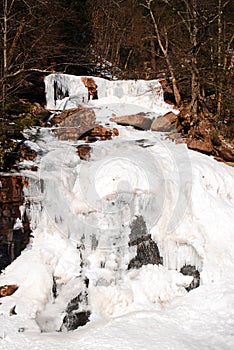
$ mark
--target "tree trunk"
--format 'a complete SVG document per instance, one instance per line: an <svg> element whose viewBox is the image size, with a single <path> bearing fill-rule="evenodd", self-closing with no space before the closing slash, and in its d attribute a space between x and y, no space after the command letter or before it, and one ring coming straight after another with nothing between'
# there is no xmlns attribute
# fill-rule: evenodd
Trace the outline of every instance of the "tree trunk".
<svg viewBox="0 0 234 350"><path fill-rule="evenodd" d="M165 45L163 45L162 38L154 15L150 6L151 2L152 1L148 1L147 3L150 14L154 27L155 32L159 46L163 54L170 73L174 95L177 107L179 104L180 106L181 98L180 93L178 88L173 66L171 63L170 58L168 52L168 44L169 44L166 30L164 27L164 33Z"/></svg>
<svg viewBox="0 0 234 350"><path fill-rule="evenodd" d="M190 37L192 45L192 53L191 66L192 70L191 83L191 98L192 112L194 117L196 118L198 113L198 100L200 93L198 69L197 68L197 44L198 46L197 39L198 28L197 23L197 0L192 0L192 17L191 30Z"/></svg>
<svg viewBox="0 0 234 350"><path fill-rule="evenodd" d="M151 52L151 67L154 72L156 71L156 56L155 43L153 39L152 38L150 42Z"/></svg>
<svg viewBox="0 0 234 350"><path fill-rule="evenodd" d="M8 5L7 0L4 0L3 3L3 68L2 87L2 104L4 108L6 97L7 92L6 89L6 79L8 71L7 58L7 17Z"/></svg>
<svg viewBox="0 0 234 350"><path fill-rule="evenodd" d="M222 83L221 79L222 57L222 37L223 29L222 10L222 0L218 0L218 41L217 53L218 67L218 78L217 105L217 115L219 116L221 115L222 103Z"/></svg>

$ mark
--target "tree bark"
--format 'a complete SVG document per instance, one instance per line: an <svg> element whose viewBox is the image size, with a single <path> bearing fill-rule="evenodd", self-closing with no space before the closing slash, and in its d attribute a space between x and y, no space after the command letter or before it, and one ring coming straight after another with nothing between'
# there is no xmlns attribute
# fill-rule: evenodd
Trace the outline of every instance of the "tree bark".
<svg viewBox="0 0 234 350"><path fill-rule="evenodd" d="M147 7L148 9L153 23L154 29L159 46L164 56L168 69L170 73L172 83L173 91L177 107L179 104L180 106L181 98L180 93L178 88L173 66L170 59L168 51L169 42L167 33L166 28L164 28L164 32L165 46L163 43L160 31L151 7L151 0L147 1Z"/></svg>

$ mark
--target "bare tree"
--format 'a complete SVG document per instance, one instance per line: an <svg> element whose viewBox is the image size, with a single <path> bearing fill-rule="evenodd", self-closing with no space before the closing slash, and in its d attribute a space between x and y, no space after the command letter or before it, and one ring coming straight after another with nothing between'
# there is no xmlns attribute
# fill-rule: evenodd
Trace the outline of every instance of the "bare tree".
<svg viewBox="0 0 234 350"><path fill-rule="evenodd" d="M180 105L181 99L180 93L178 88L176 79L173 66L170 58L169 51L169 42L167 30L165 24L162 29L161 31L160 29L156 19L155 14L154 14L151 6L153 0L146 0L146 4L142 4L148 9L152 21L155 33L158 44L163 54L170 74L176 103L178 105Z"/></svg>

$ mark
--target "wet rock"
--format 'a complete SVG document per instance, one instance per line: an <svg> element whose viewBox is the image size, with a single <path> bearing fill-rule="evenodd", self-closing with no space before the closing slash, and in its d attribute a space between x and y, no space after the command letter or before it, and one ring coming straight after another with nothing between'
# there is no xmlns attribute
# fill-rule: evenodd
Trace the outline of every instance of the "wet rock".
<svg viewBox="0 0 234 350"><path fill-rule="evenodd" d="M153 120L151 127L151 129L152 131L167 132L172 130L176 128L177 116L177 115L172 112L170 112L162 116L157 118Z"/></svg>
<svg viewBox="0 0 234 350"><path fill-rule="evenodd" d="M119 134L118 130L116 128L112 128L114 129L103 127L105 126L98 125L88 131L82 135L79 139L84 140L91 143L99 140L102 141L111 140L113 136L118 136Z"/></svg>
<svg viewBox="0 0 234 350"><path fill-rule="evenodd" d="M132 126L139 129L145 130L149 130L151 126L152 122L152 121L150 118L146 117L145 113L141 112L141 113L123 116L118 117L114 117L110 118L110 121L116 122L117 124L122 125L127 125Z"/></svg>
<svg viewBox="0 0 234 350"><path fill-rule="evenodd" d="M152 264L156 264L157 265L162 264L162 259L160 256L160 254L156 243L155 243L151 238L146 241L137 244L137 253L135 257L129 262L128 269L135 268L139 268L143 266L144 265Z"/></svg>
<svg viewBox="0 0 234 350"><path fill-rule="evenodd" d="M189 265L185 265L181 268L180 272L184 275L193 276L193 280L190 285L185 289L188 291L189 291L198 287L199 287L200 283L200 273L196 268L195 266Z"/></svg>
<svg viewBox="0 0 234 350"><path fill-rule="evenodd" d="M136 246L137 248L136 256L129 262L128 269L135 268L139 268L144 265L151 264L162 264L162 257L160 257L159 249L158 248L156 242L153 241L150 234L148 232L146 224L142 216L137 216L130 226L131 232L129 236L129 246Z"/></svg>
<svg viewBox="0 0 234 350"><path fill-rule="evenodd" d="M64 326L65 326L68 331L74 330L85 325L89 320L91 314L90 311L80 311L82 312L78 312L68 315L66 315L63 321Z"/></svg>
<svg viewBox="0 0 234 350"><path fill-rule="evenodd" d="M129 236L129 246L133 246L138 244L144 241L149 240L150 236L148 233L147 227L143 217L141 216L136 216L136 217L132 222L130 225L131 232Z"/></svg>
<svg viewBox="0 0 234 350"><path fill-rule="evenodd" d="M88 289L89 280L86 278L84 282L84 290L77 296L70 301L67 306L66 311L65 309L66 314L63 319L63 323L61 329L62 330L65 328L69 331L77 329L77 328L85 325L89 320L91 313L89 309L88 311L88 293L87 289Z"/></svg>

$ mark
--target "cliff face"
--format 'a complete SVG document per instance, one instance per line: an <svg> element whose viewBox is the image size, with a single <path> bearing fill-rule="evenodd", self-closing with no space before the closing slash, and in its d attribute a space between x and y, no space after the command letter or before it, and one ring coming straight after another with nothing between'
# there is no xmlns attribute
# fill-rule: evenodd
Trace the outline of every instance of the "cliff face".
<svg viewBox="0 0 234 350"><path fill-rule="evenodd" d="M23 208L24 198L23 188L27 181L22 176L13 174L1 174L0 177L0 271L1 271L18 256L20 255L21 251L25 248L29 241L30 229L28 217L24 206Z"/></svg>

